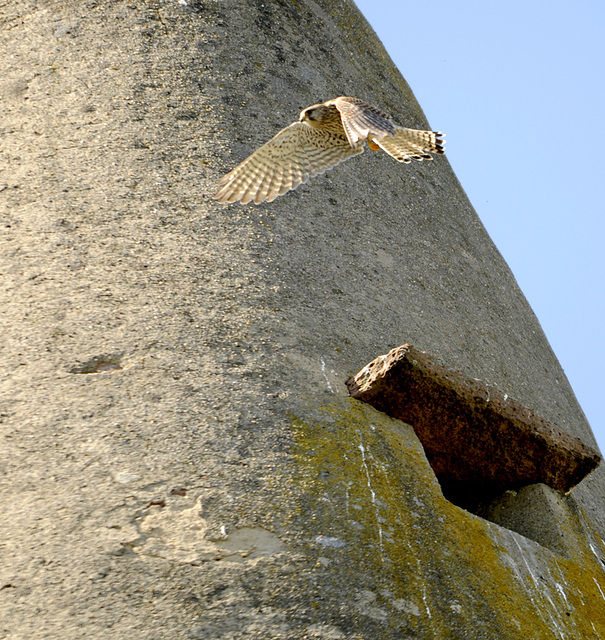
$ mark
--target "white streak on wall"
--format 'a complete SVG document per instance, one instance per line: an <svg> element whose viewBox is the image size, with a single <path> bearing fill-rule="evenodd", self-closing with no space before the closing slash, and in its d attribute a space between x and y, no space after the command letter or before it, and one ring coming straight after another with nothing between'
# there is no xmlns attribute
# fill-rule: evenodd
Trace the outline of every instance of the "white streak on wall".
<svg viewBox="0 0 605 640"><path fill-rule="evenodd" d="M593 577L593 579L599 590L599 591L605 601L605 595L600 585L596 579L596 578Z"/></svg>
<svg viewBox="0 0 605 640"><path fill-rule="evenodd" d="M378 524L378 533L381 559L384 563L383 542L383 533L380 521L378 506L375 493L372 487L369 469L366 461L365 448L361 441L358 447L362 455L362 467L365 472L367 480L367 484L370 491L372 502L375 508L377 524Z"/></svg>
<svg viewBox="0 0 605 640"><path fill-rule="evenodd" d="M544 585L539 583L534 574L516 537L513 536L513 539L520 552L521 556L533 583L536 592L545 598L555 612L559 613L558 609L553 602L550 597L547 590L549 584ZM553 617L551 609L547 609L545 613L547 614L551 622L550 626L543 616L544 610L540 603L536 602L536 601L530 592L530 597L546 626L555 627L561 639L565 640L565 636L562 632L558 623Z"/></svg>
<svg viewBox="0 0 605 640"><path fill-rule="evenodd" d="M328 388L331 393L335 393L331 385L328 377L326 371L326 366L325 362L322 357L321 361L322 367L322 372L326 380Z"/></svg>

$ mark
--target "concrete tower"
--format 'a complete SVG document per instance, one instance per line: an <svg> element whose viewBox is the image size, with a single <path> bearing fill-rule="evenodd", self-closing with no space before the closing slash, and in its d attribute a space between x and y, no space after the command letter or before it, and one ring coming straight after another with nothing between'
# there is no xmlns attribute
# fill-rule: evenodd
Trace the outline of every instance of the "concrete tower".
<svg viewBox="0 0 605 640"><path fill-rule="evenodd" d="M600 466L565 496L549 480L570 473L577 456L561 461L556 451L590 458L595 439L545 335L510 272L479 220L445 158L405 165L369 151L269 204L221 206L210 198L216 180L293 119L303 107L341 95L357 96L389 112L403 127L430 128L412 92L351 0L14 0L0 9L0 53L3 62L0 166L1 382L0 394L2 549L0 568L0 637L81 639L344 640L576 640L605 638L605 479ZM473 481L473 458L487 474L515 453L513 469L525 469L528 448L489 425L498 454L472 449L450 460L452 474L466 458L466 482L453 486L417 434L419 428L351 396L345 383L371 361L406 342L429 355L412 358L425 378L466 390L468 415L497 397L499 415L512 407L529 420L527 429L550 434L542 456L529 461L541 470L550 463L550 476L506 485L500 495L484 493L485 473ZM424 422L444 430L438 390L413 405L436 410ZM442 449L453 452L460 441L446 429Z"/></svg>

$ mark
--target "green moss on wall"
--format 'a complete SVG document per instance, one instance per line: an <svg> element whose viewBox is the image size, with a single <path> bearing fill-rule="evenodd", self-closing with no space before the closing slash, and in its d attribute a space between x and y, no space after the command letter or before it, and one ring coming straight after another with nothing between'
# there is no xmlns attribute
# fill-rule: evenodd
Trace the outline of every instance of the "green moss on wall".
<svg viewBox="0 0 605 640"><path fill-rule="evenodd" d="M532 639L605 637L605 578L594 557L564 558L529 540L456 507L444 499L420 443L410 427L352 399L343 399L320 409L313 421L293 419L299 477L306 499L300 506L311 536L324 535L336 546L325 553L350 564L351 595L362 615L380 619L385 627L398 628L414 637Z"/></svg>

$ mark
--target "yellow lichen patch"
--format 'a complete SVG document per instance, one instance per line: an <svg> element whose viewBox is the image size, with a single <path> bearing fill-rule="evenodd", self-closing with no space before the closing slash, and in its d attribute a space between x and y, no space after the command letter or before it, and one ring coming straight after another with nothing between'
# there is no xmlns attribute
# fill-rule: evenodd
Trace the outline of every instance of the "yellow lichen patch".
<svg viewBox="0 0 605 640"><path fill-rule="evenodd" d="M411 427L354 400L343 399L319 410L312 421L292 420L299 480L303 489L300 512L310 537L323 536L322 540L337 541L329 552L340 562L347 562L351 596L359 613L392 628L429 637L493 637L503 640L569 638L605 638L605 581L595 557L564 558L530 540L457 507L443 498L437 480ZM484 629L486 636L463 636L470 629Z"/></svg>

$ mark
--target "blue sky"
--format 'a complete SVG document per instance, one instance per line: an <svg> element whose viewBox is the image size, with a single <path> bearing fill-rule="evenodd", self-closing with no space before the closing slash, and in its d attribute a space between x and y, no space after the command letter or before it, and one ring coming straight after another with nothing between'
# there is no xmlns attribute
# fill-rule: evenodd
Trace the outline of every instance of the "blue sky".
<svg viewBox="0 0 605 640"><path fill-rule="evenodd" d="M387 0L355 0L413 90L433 128L447 133L447 156L487 230L508 263L539 320L591 424L601 450L605 450L605 341L603 323L605 319L605 158L603 154L605 130L605 2L517 1L498 3L434 0L411 2Z"/></svg>

